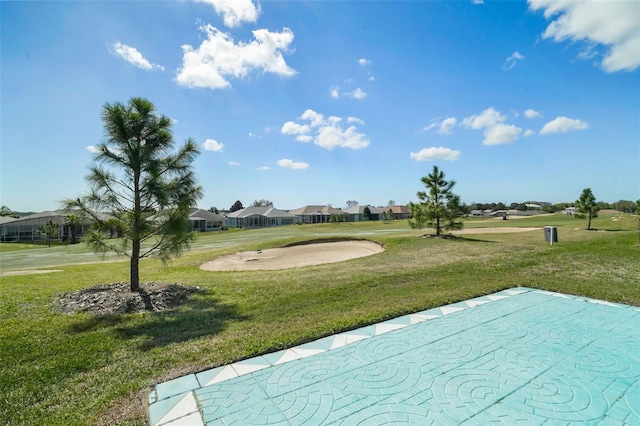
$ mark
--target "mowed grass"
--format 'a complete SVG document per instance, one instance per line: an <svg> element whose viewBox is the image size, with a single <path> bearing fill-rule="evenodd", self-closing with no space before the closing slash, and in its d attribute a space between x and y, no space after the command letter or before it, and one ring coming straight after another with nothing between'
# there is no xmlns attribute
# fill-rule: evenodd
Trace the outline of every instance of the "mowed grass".
<svg viewBox="0 0 640 426"><path fill-rule="evenodd" d="M585 221L559 215L506 221L479 219L468 220L466 229L509 226L528 227L557 226L560 242L552 246L544 242L542 231L496 234L479 232L454 240L418 238L424 231L409 230L406 222L300 226L202 234L190 253L166 266L152 260L142 261L142 280L200 286L205 290L174 311L164 313L97 317L83 314L65 315L51 312L51 303L58 294L98 284L128 280L127 262L97 263L56 267L65 271L51 274L0 277L0 424L47 424L51 425L146 424L147 395L152 385L166 380L279 349L404 314L426 309L517 286L539 288L640 306L640 250L632 216L600 217L592 225L600 231L585 231ZM366 238L385 244L387 250L379 255L338 263L279 271L229 272L201 272L198 265L226 253L279 246L301 240L339 236ZM21 252L32 255L32 262L13 263L27 267L55 266L42 255L46 248L24 248ZM80 254L83 249L76 245L67 249ZM5 252L1 252L4 271L11 269L4 262Z"/></svg>

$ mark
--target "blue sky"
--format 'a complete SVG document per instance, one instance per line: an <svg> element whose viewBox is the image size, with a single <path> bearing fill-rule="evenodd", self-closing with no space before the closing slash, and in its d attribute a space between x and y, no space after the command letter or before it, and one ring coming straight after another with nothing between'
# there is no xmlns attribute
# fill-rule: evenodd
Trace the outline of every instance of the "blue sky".
<svg viewBox="0 0 640 426"><path fill-rule="evenodd" d="M192 136L203 151L194 164L205 195L198 206L228 208L238 199L246 206L256 199L271 199L277 208L292 209L309 204L328 204L342 208L348 199L378 206L394 199L398 205L416 200L415 192L423 189L419 179L437 165L457 183L455 190L465 202L573 201L586 186L603 202L640 197L640 1L572 2L567 0L495 1L313 1L187 0L120 2L1 2L1 96L0 203L20 212L59 208L58 200L82 194L86 188L83 178L92 160L91 148L104 138L100 114L104 103L125 102L136 96L149 98L161 113L173 118L176 143Z"/></svg>

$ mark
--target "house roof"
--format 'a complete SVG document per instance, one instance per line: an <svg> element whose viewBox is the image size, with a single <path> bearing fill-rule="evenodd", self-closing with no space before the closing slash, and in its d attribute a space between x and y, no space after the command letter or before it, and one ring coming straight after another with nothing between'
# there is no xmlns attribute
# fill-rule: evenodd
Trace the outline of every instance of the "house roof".
<svg viewBox="0 0 640 426"><path fill-rule="evenodd" d="M73 213L68 211L62 210L56 210L52 211L45 211L25 216L9 221L1 222L4 224L11 223L12 225L25 226L40 224L42 224L50 220L58 224L65 224L67 216Z"/></svg>
<svg viewBox="0 0 640 426"><path fill-rule="evenodd" d="M291 210L290 213L296 215L300 216L305 215L323 215L340 214L344 214L344 211L325 205L326 206L318 205L308 205L294 210Z"/></svg>
<svg viewBox="0 0 640 426"><path fill-rule="evenodd" d="M361 205L357 205L349 208L345 210L346 213L351 214L364 214L364 208L369 207L370 212L373 214L380 214L384 211L380 209L372 206Z"/></svg>
<svg viewBox="0 0 640 426"><path fill-rule="evenodd" d="M382 210L389 212L387 211L391 210L393 214L409 214L410 212L408 207L403 205L395 205L393 206L388 206Z"/></svg>
<svg viewBox="0 0 640 426"><path fill-rule="evenodd" d="M196 208L190 208L189 219L192 220L203 220L213 222L219 222L224 221L224 215L216 214L207 210L200 209Z"/></svg>
<svg viewBox="0 0 640 426"><path fill-rule="evenodd" d="M0 216L0 224L3 224L12 222L18 220L18 219L8 216Z"/></svg>
<svg viewBox="0 0 640 426"><path fill-rule="evenodd" d="M296 218L296 215L271 207L248 207L226 215L229 218L245 218L251 216L257 215L264 216L270 218Z"/></svg>

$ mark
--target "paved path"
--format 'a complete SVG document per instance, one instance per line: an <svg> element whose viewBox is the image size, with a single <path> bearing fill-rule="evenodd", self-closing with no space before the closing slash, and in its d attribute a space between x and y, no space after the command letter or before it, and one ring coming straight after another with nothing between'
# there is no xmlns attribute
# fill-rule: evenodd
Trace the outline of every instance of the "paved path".
<svg viewBox="0 0 640 426"><path fill-rule="evenodd" d="M149 396L151 425L350 425L405 424L428 425L543 424L619 425L640 423L640 308L525 288L515 288L498 293L398 318L374 325L328 337L304 345L161 383Z"/></svg>

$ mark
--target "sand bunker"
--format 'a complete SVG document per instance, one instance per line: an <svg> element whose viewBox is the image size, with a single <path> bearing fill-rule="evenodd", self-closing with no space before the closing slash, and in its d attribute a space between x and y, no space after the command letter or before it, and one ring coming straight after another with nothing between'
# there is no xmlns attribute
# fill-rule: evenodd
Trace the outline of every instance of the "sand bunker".
<svg viewBox="0 0 640 426"><path fill-rule="evenodd" d="M374 242L361 240L351 240L347 241L314 243L256 251L241 252L221 257L201 265L200 269L210 271L270 270L276 270L330 263L339 262L351 259L373 255L384 251L383 247Z"/></svg>

